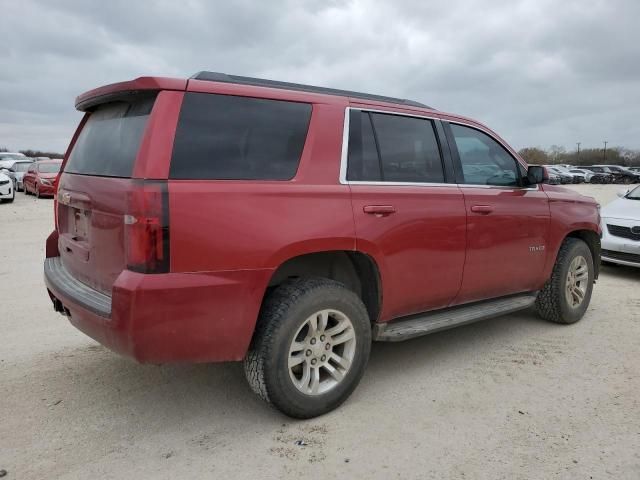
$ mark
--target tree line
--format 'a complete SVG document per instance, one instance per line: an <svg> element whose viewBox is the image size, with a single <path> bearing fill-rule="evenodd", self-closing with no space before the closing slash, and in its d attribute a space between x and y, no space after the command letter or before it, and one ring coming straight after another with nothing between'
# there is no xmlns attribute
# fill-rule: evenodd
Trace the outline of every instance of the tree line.
<svg viewBox="0 0 640 480"><path fill-rule="evenodd" d="M546 150L538 147L529 147L521 149L518 153L530 164L559 164L582 165L607 164L626 166L640 166L640 151L617 147L602 149L585 149L578 151L567 152L565 147L555 145Z"/></svg>
<svg viewBox="0 0 640 480"><path fill-rule="evenodd" d="M60 153L27 149L29 150L20 150L19 153L22 153L28 157L40 157L59 158L63 158L64 154ZM0 152L6 152L10 151L7 147L0 147Z"/></svg>

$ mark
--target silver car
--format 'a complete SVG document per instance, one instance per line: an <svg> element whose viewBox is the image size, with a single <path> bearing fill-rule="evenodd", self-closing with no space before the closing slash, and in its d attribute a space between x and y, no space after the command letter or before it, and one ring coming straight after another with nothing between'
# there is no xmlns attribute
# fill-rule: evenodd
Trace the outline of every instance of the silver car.
<svg viewBox="0 0 640 480"><path fill-rule="evenodd" d="M601 244L602 248L601 257L603 261L631 266L640 267L640 186L633 189L619 192L619 198L605 206L601 212L601 221L602 235Z"/></svg>
<svg viewBox="0 0 640 480"><path fill-rule="evenodd" d="M9 176L13 181L14 185L14 189L20 191L23 189L23 178L29 167L34 162L30 160L16 160L10 162L4 161L2 164L3 173Z"/></svg>

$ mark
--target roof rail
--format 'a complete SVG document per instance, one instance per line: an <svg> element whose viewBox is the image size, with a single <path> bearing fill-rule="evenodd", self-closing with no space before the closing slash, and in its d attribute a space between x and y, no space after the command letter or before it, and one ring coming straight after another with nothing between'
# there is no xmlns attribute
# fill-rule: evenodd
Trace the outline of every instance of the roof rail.
<svg viewBox="0 0 640 480"><path fill-rule="evenodd" d="M431 109L433 108L416 101L391 97L344 90L286 82L257 78L233 75L217 72L201 71L190 77L191 79L257 86L290 90L339 96L356 98L390 103Z"/></svg>

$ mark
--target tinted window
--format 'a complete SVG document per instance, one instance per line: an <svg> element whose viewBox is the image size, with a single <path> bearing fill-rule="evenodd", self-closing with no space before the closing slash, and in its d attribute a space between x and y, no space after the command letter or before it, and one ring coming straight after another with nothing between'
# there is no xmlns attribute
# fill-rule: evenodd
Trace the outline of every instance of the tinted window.
<svg viewBox="0 0 640 480"><path fill-rule="evenodd" d="M517 161L497 142L487 135L475 129L455 124L450 124L461 161L465 184L509 186L519 186L520 171L517 167Z"/></svg>
<svg viewBox="0 0 640 480"><path fill-rule="evenodd" d="M443 168L432 122L428 120L412 117L406 117L397 115L371 114L380 152L384 181L399 182L444 182Z"/></svg>
<svg viewBox="0 0 640 480"><path fill-rule="evenodd" d="M429 183L444 182L444 174L439 150L432 122L428 120L412 117L352 111L350 118L350 128L349 151L347 178L351 180Z"/></svg>
<svg viewBox="0 0 640 480"><path fill-rule="evenodd" d="M134 164L143 134L155 97L144 96L125 101L119 101L101 105L91 113L74 146L65 168L65 172L93 175L120 177L130 177L132 173Z"/></svg>
<svg viewBox="0 0 640 480"><path fill-rule="evenodd" d="M369 113L351 109L349 127L350 127L349 146L348 150L347 179L354 181L381 181L380 161L377 150L370 117Z"/></svg>
<svg viewBox="0 0 640 480"><path fill-rule="evenodd" d="M304 145L311 113L311 104L233 96L198 93L187 93L184 99L176 134L170 173L172 179L244 179L289 180L295 175Z"/></svg>

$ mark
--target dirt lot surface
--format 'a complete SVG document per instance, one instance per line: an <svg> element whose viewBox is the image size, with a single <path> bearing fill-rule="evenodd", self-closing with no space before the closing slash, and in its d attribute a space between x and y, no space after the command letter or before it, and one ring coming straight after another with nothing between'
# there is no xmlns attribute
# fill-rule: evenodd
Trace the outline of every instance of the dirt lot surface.
<svg viewBox="0 0 640 480"><path fill-rule="evenodd" d="M397 344L375 344L367 373L353 396L337 411L312 421L293 421L266 407L248 390L239 364L142 366L112 353L71 327L65 318L53 312L42 282L43 242L52 228L52 202L19 195L13 204L0 204L0 467L7 470L6 479L286 478L351 479L363 478L570 479L640 479L640 269L604 266L586 317L571 327L546 323L528 311ZM603 204L615 198L616 185L572 187L599 199Z"/></svg>

